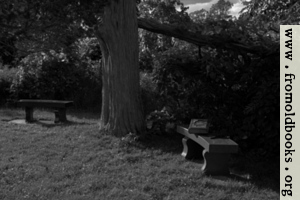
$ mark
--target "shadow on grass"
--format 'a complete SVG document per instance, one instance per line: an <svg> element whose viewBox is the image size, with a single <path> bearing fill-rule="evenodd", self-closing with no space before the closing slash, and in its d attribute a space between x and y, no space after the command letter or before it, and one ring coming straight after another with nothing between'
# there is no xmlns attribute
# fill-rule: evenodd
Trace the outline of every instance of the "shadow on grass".
<svg viewBox="0 0 300 200"><path fill-rule="evenodd" d="M243 174L248 176L249 180L259 188L264 188L279 192L280 188L280 164L279 159L259 160L246 155L237 155L233 157L232 166L233 172L238 175Z"/></svg>
<svg viewBox="0 0 300 200"><path fill-rule="evenodd" d="M213 179L230 179L254 185L258 188L262 188L270 190L277 192L280 190L279 183L280 185L280 179L279 175L280 167L279 162L273 161L252 161L251 156L241 155L235 155L235 154L231 156L230 167L231 174L227 176L212 176ZM171 134L165 135L147 135L139 138L135 141L128 139L126 143L129 147L131 145L136 148L147 149L153 149L161 151L167 153L171 153L180 156L182 152L183 148L182 143L182 135L175 133ZM204 162L202 156L200 156L199 159L186 159L186 162L193 162L199 164L199 173L201 173L200 169ZM199 153L202 154L201 150Z"/></svg>
<svg viewBox="0 0 300 200"><path fill-rule="evenodd" d="M24 111L19 109L13 109L5 108L1 108L0 111L0 117L2 121L8 121L12 119L18 118L26 115L23 114Z"/></svg>
<svg viewBox="0 0 300 200"><path fill-rule="evenodd" d="M68 121L67 121L63 123L54 123L54 121L49 119L44 119L42 118L36 119L33 121L29 123L25 121L25 119L16 118L14 119L4 119L0 120L2 121L15 124L19 124L26 125L33 124L40 125L40 126L49 128L56 127L62 127L78 125L90 125L91 123L84 122Z"/></svg>
<svg viewBox="0 0 300 200"><path fill-rule="evenodd" d="M213 179L223 180L230 179L238 181L244 183L250 183L254 185L258 188L262 188L274 191L279 193L280 187L280 166L279 162L274 161L267 161L257 160L255 162L247 156L244 157L240 155L232 154L230 162L230 175L226 176L212 176ZM197 160L186 160L188 161L203 164L203 159L199 159Z"/></svg>
<svg viewBox="0 0 300 200"><path fill-rule="evenodd" d="M82 110L72 109L68 109L67 111L67 115L71 117L78 118L76 119L82 120L86 119L87 120L93 120L95 121L100 119L101 113L99 110ZM14 107L8 108L4 107L6 108L0 108L0 119L2 119L2 121L25 118L25 112L23 108ZM42 117L49 116L52 118L54 116L53 109L34 109L34 115L38 115L42 113L44 116Z"/></svg>
<svg viewBox="0 0 300 200"><path fill-rule="evenodd" d="M71 109L67 111L67 115L70 115L68 116L74 117L78 119L97 120L99 120L101 115L101 111L95 110L96 111L84 110L79 110Z"/></svg>
<svg viewBox="0 0 300 200"><path fill-rule="evenodd" d="M55 127L64 127L78 125L89 125L92 123L81 122L69 121L62 123L54 123L53 121L47 120L38 120L32 123L34 123L40 125L44 127L50 128Z"/></svg>
<svg viewBox="0 0 300 200"><path fill-rule="evenodd" d="M154 135L148 134L137 139L138 140L132 143L138 146L139 148L148 149L153 149L158 150L162 152L176 154L180 155L182 151L182 146L181 139L182 141L182 136L176 133L171 133L173 134L158 135Z"/></svg>

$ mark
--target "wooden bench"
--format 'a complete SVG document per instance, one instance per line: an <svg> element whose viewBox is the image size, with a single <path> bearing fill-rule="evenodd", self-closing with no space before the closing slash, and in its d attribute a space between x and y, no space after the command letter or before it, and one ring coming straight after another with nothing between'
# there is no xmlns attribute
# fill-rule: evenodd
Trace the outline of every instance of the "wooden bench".
<svg viewBox="0 0 300 200"><path fill-rule="evenodd" d="M177 126L177 132L185 136L182 140L183 145L183 149L182 156L188 159L192 158L199 155L201 150L203 155L204 163L201 169L205 174L214 175L229 175L229 163L230 153L238 153L238 146L235 142L228 138L220 138L210 135L202 135L192 134L188 132L188 126ZM202 147L198 148L200 144ZM197 143L195 146L195 142Z"/></svg>
<svg viewBox="0 0 300 200"><path fill-rule="evenodd" d="M55 118L55 123L64 122L68 121L67 120L66 115L66 109L73 104L73 101L69 101L49 100L36 100L26 99L22 99L17 102L17 105L24 107L25 107L25 111L26 115L25 120L29 123L35 121L33 117L33 112L34 108L38 107L49 108L54 108Z"/></svg>

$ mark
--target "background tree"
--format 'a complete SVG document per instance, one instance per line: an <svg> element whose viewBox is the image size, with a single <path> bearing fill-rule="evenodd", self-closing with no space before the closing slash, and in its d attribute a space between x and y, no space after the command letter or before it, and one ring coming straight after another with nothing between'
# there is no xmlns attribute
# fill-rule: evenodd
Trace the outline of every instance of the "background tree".
<svg viewBox="0 0 300 200"><path fill-rule="evenodd" d="M234 5L230 1L220 0L215 4L213 4L209 11L208 17L209 17L215 20L221 20L219 19L225 20L227 20L233 17L230 14L229 16L229 11L232 7Z"/></svg>
<svg viewBox="0 0 300 200"><path fill-rule="evenodd" d="M204 9L200 9L202 10L198 10L193 12L189 14L190 18L196 23L203 23L207 18L209 14L209 11L208 11Z"/></svg>

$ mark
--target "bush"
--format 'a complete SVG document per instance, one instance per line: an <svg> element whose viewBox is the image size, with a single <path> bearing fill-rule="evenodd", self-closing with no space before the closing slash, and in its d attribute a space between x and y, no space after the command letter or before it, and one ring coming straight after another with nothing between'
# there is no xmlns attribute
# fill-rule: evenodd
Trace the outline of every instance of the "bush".
<svg viewBox="0 0 300 200"><path fill-rule="evenodd" d="M195 55L191 54L191 51L184 49L173 48L159 55L155 63L156 63L153 73L153 78L157 85L157 89L164 106L169 106L173 111L179 123L188 123L191 118L206 117L203 110L205 101L209 95L205 92L204 81L207 78L205 74L202 70L201 64L198 59Z"/></svg>
<svg viewBox="0 0 300 200"><path fill-rule="evenodd" d="M10 88L14 78L16 75L16 71L18 71L14 68L10 68L6 66L2 66L0 63L0 105L4 105L5 104L9 101L11 94Z"/></svg>
<svg viewBox="0 0 300 200"><path fill-rule="evenodd" d="M12 85L11 89L14 99L28 98L33 99L44 99L67 100L73 100L76 108L81 108L96 107L100 110L101 100L101 85L100 70L98 66L91 66L86 63L73 58L69 60L66 55L53 52L47 53L35 53L30 55L23 59L18 67L18 71L17 76Z"/></svg>
<svg viewBox="0 0 300 200"><path fill-rule="evenodd" d="M217 51L213 49L205 48L202 52L202 59L198 59L198 55L189 53L194 51L185 49L173 48L163 53L157 58L153 73L153 79L157 85L157 92L162 100L163 104L172 107L173 113L178 123L187 123L193 118L208 118L212 125L210 132L219 135L229 135L240 144L242 151L246 152L253 151L265 158L275 158L275 155L279 155L279 63L275 56L267 58L250 57L251 61L248 64L236 53L228 51Z"/></svg>
<svg viewBox="0 0 300 200"><path fill-rule="evenodd" d="M144 112L145 116L149 115L149 114L155 110L160 110L164 106L164 102L162 101L158 92L157 85L153 79L152 74L150 73L141 72L140 75L140 81L141 95Z"/></svg>

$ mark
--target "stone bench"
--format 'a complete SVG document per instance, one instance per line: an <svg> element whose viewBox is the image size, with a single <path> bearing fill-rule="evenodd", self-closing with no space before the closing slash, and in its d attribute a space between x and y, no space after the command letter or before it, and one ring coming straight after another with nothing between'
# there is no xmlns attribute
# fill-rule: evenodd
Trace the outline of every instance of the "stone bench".
<svg viewBox="0 0 300 200"><path fill-rule="evenodd" d="M55 123L64 122L68 121L67 120L66 115L66 109L73 104L73 101L69 101L49 100L37 100L25 99L21 99L23 100L19 100L17 103L18 106L25 107L25 111L26 115L25 120L29 123L35 121L33 117L33 114L34 108L38 107L47 108L52 108L54 109L55 117Z"/></svg>
<svg viewBox="0 0 300 200"><path fill-rule="evenodd" d="M205 174L212 175L229 175L229 164L230 154L238 152L238 144L231 140L232 139L222 137L220 138L210 135L204 135L192 134L188 132L188 126L177 126L177 132L185 136L182 140L183 146L183 150L182 155L187 159L193 158L199 156L202 149L202 154L204 161L204 163L201 169Z"/></svg>

